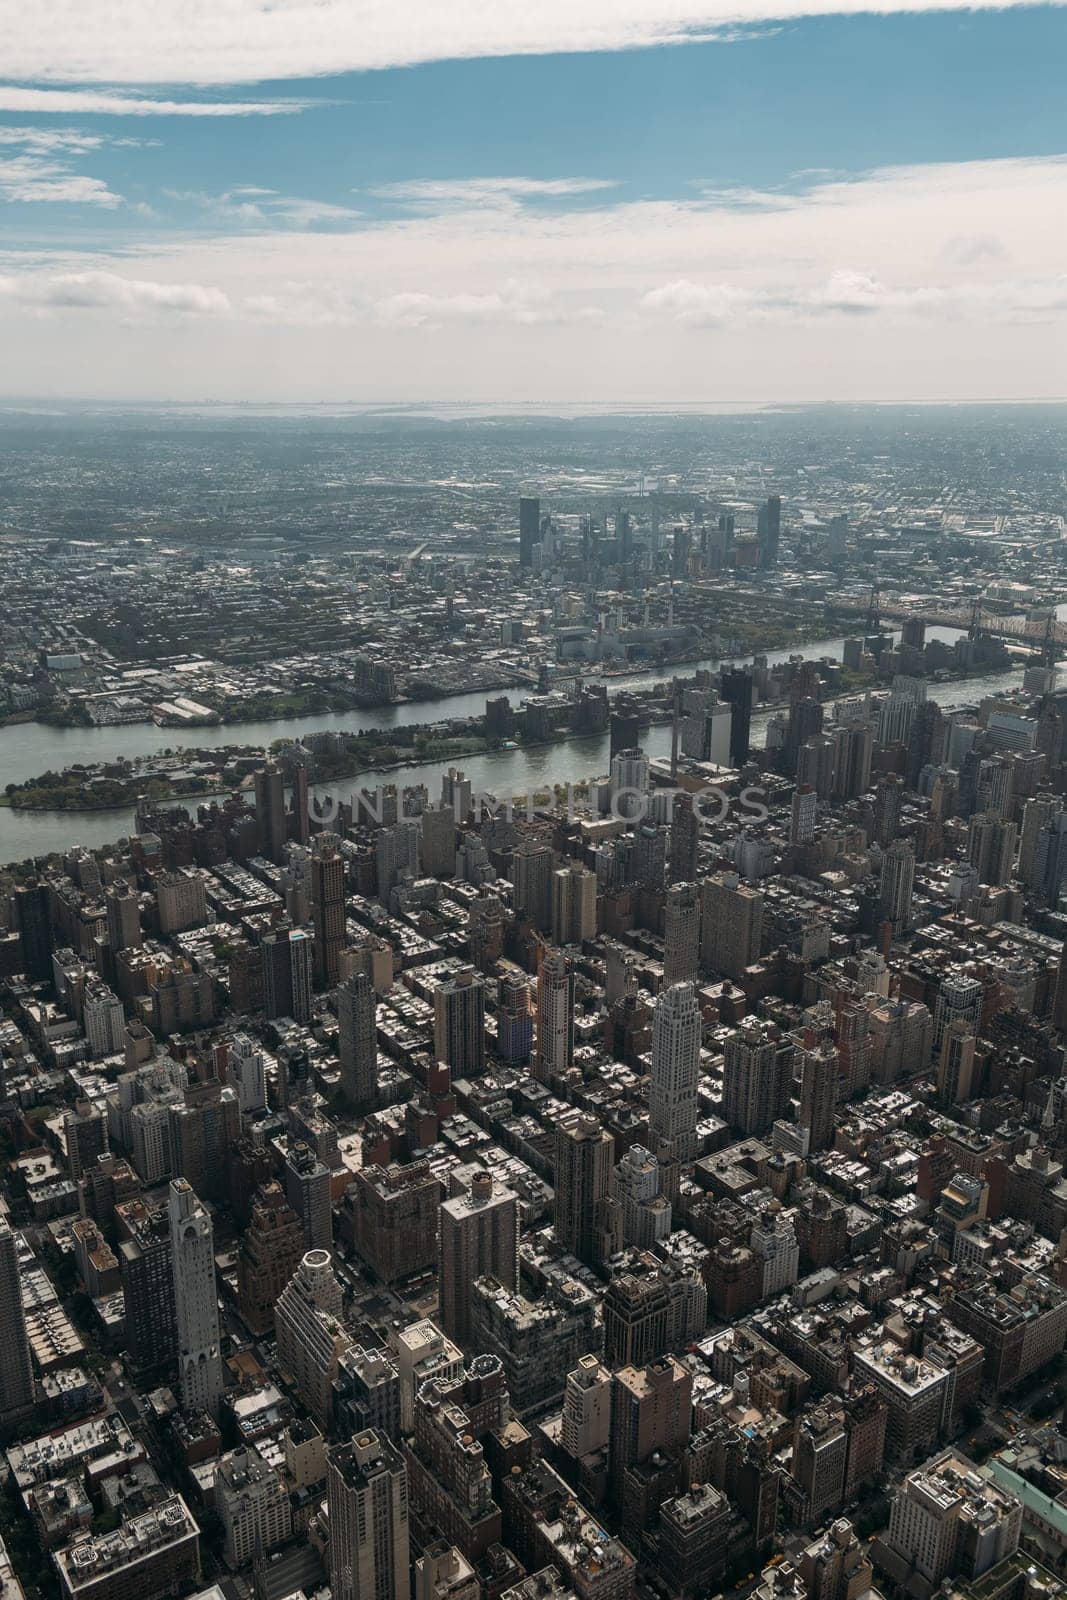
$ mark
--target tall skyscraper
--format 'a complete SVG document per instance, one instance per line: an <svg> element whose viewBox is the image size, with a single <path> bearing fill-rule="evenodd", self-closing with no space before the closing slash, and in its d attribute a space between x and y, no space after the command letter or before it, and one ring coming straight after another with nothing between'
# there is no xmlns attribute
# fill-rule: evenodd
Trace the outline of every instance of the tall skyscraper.
<svg viewBox="0 0 1067 1600"><path fill-rule="evenodd" d="M772 569L778 565L781 524L781 498L777 495L771 495L759 509L757 516L757 533L760 555L760 566L765 569Z"/></svg>
<svg viewBox="0 0 1067 1600"><path fill-rule="evenodd" d="M958 969L948 972L942 979L934 1009L933 1046L935 1058L939 1058L946 1030L956 1018L966 1019L972 1032L978 1034L981 1017L983 993L981 981Z"/></svg>
<svg viewBox="0 0 1067 1600"><path fill-rule="evenodd" d="M456 812L450 807L443 806L439 808L428 807L420 814L422 871L424 875L441 878L450 878L455 874L456 856Z"/></svg>
<svg viewBox="0 0 1067 1600"><path fill-rule="evenodd" d="M168 1201L178 1349L179 1383L183 1409L187 1412L203 1410L217 1417L225 1386L221 1353L212 1223L208 1213L185 1178L170 1181Z"/></svg>
<svg viewBox="0 0 1067 1600"><path fill-rule="evenodd" d="M808 1150L813 1153L830 1148L833 1144L840 1065L838 1052L830 1041L824 1040L805 1049L802 1054L799 1125L808 1132Z"/></svg>
<svg viewBox="0 0 1067 1600"><path fill-rule="evenodd" d="M20 969L31 982L50 981L52 976L51 958L53 947L53 938L48 884L35 879L17 887L11 897L15 926L20 942Z"/></svg>
<svg viewBox="0 0 1067 1600"><path fill-rule="evenodd" d="M702 1029L701 1017L693 984L681 981L660 993L654 1009L652 1055L649 1094L649 1126L654 1150L658 1141L666 1145L673 1160L682 1163L692 1161L696 1152L697 1095Z"/></svg>
<svg viewBox="0 0 1067 1600"><path fill-rule="evenodd" d="M550 847L525 840L516 845L510 861L510 880L513 886L512 904L517 915L526 914L542 932L547 932L551 924L553 855Z"/></svg>
<svg viewBox="0 0 1067 1600"><path fill-rule="evenodd" d="M898 938L907 931L910 925L911 906L915 869L914 847L909 839L895 839L883 853L879 890L879 908L882 919L891 923L894 938Z"/></svg>
<svg viewBox="0 0 1067 1600"><path fill-rule="evenodd" d="M536 1055L535 1075L542 1082L549 1082L573 1064L574 1035L575 977L564 954L556 949L543 954L538 975L536 1015Z"/></svg>
<svg viewBox="0 0 1067 1600"><path fill-rule="evenodd" d="M519 1224L517 1195L486 1172L475 1172L466 1188L453 1177L453 1194L440 1205L438 1288L441 1326L447 1335L464 1346L470 1335L471 1293L475 1279L485 1275L494 1276L507 1290L518 1287L518 1252Z"/></svg>
<svg viewBox="0 0 1067 1600"><path fill-rule="evenodd" d="M1016 824L1004 819L995 810L973 814L968 826L967 857L974 866L981 884L999 886L1007 883L1013 872L1017 831Z"/></svg>
<svg viewBox="0 0 1067 1600"><path fill-rule="evenodd" d="M816 826L818 798L816 790L807 783L799 781L793 795L791 805L790 832L790 843L800 845L809 843L814 839ZM804 753L811 746L803 746L801 752L802 758Z"/></svg>
<svg viewBox="0 0 1067 1600"><path fill-rule="evenodd" d="M669 864L668 873L669 883L693 883L697 877L700 827L700 818L692 795L680 792L674 795L672 802L668 856Z"/></svg>
<svg viewBox="0 0 1067 1600"><path fill-rule="evenodd" d="M707 879L702 887L701 969L707 973L719 973L738 981L746 968L756 961L761 953L763 897L760 892L741 882L738 873L724 872Z"/></svg>
<svg viewBox="0 0 1067 1600"><path fill-rule="evenodd" d="M229 1076L237 1091L240 1112L243 1116L265 1110L267 1105L267 1093L264 1055L250 1036L240 1032L230 1040L228 1070Z"/></svg>
<svg viewBox="0 0 1067 1600"><path fill-rule="evenodd" d="M340 953L345 944L345 887L346 863L338 848L340 840L333 834L318 834L314 842L310 866L312 923L314 935L314 974L317 984L332 988L338 983Z"/></svg>
<svg viewBox="0 0 1067 1600"><path fill-rule="evenodd" d="M609 1213L615 1152L612 1136L592 1114L570 1114L555 1126L555 1232L561 1246L588 1265L597 1265L602 1261L611 1231Z"/></svg>
<svg viewBox="0 0 1067 1600"><path fill-rule="evenodd" d="M293 1141L291 1137L285 1165L287 1202L301 1221L306 1250L330 1250L332 1242L331 1171L318 1157L313 1149L302 1141Z"/></svg>
<svg viewBox="0 0 1067 1600"><path fill-rule="evenodd" d="M332 1600L409 1600L410 1588L407 1472L398 1449L384 1433L370 1428L345 1443L332 1447L327 1453L327 1497L330 1533L329 1557Z"/></svg>
<svg viewBox="0 0 1067 1600"><path fill-rule="evenodd" d="M417 876L420 869L420 853L421 833L418 820L406 819L384 828L378 833L376 849L379 900L388 907L392 890L403 875Z"/></svg>
<svg viewBox="0 0 1067 1600"><path fill-rule="evenodd" d="M664 908L664 960L663 969L665 986L693 980L698 976L701 924L701 901L699 887L693 882L675 884L667 890Z"/></svg>
<svg viewBox="0 0 1067 1600"><path fill-rule="evenodd" d="M284 864L287 832L284 779L283 771L276 763L270 762L255 772L253 778L256 814L260 832L260 846L264 855L275 864Z"/></svg>
<svg viewBox="0 0 1067 1600"><path fill-rule="evenodd" d="M540 501L538 497L519 497L519 518L520 568L529 569L533 564L533 554L535 546L541 542L541 524Z"/></svg>
<svg viewBox="0 0 1067 1600"><path fill-rule="evenodd" d="M499 981L497 1020L497 1052L501 1059L510 1065L518 1065L530 1059L534 1038L534 1012L531 1004L529 983L523 974L509 971Z"/></svg>
<svg viewBox="0 0 1067 1600"><path fill-rule="evenodd" d="M7 1222L0 1219L0 1425L6 1425L31 1409L35 1400L33 1372L19 1277L17 1249L15 1236Z"/></svg>
<svg viewBox="0 0 1067 1600"><path fill-rule="evenodd" d="M792 1088L795 1047L775 1026L750 1015L744 1018L727 1040L724 1053L723 1097L723 1116L730 1126L749 1136L762 1137L774 1123L788 1114Z"/></svg>
<svg viewBox="0 0 1067 1600"><path fill-rule="evenodd" d="M789 708L784 751L785 772L791 776L795 775L799 749L803 744L821 733L824 719L823 707L819 700L811 696L803 696L791 700Z"/></svg>
<svg viewBox="0 0 1067 1600"><path fill-rule="evenodd" d="M596 936L596 876L577 861L553 872L552 938L559 945L579 944Z"/></svg>
<svg viewBox="0 0 1067 1600"><path fill-rule="evenodd" d="M338 1043L341 1087L346 1099L353 1108L360 1111L372 1110L377 1101L377 1073L376 996L367 973L357 972L346 978L337 988L336 1003L339 1026Z"/></svg>
<svg viewBox="0 0 1067 1600"><path fill-rule="evenodd" d="M264 935L260 945L263 971L264 1008L267 1018L290 1017L297 1022L307 1022L312 1013L313 939L304 928L282 928L273 930Z"/></svg>
<svg viewBox="0 0 1067 1600"><path fill-rule="evenodd" d="M477 1075L485 1070L485 981L471 966L460 969L450 978L439 984L434 994L434 1049L436 1058L449 1066L454 1077Z"/></svg>
<svg viewBox="0 0 1067 1600"><path fill-rule="evenodd" d="M113 955L126 948L142 946L143 938L139 914L139 904L137 895L126 879L115 879L107 894L105 902L108 944Z"/></svg>
<svg viewBox="0 0 1067 1600"><path fill-rule="evenodd" d="M751 721L754 698L754 680L751 668L730 666L722 669L720 676L720 692L723 699L731 708L730 739L730 759L733 766L739 768L748 760L751 738Z"/></svg>

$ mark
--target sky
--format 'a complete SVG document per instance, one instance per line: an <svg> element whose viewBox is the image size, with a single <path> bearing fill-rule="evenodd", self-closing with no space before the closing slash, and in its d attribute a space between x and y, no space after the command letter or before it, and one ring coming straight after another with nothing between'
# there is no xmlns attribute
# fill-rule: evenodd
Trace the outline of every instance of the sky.
<svg viewBox="0 0 1067 1600"><path fill-rule="evenodd" d="M0 0L0 395L9 399L590 404L1055 399L1067 396L1067 139L1062 108L1067 8L1043 5L978 6L881 0L867 10L836 0L214 0Z"/></svg>

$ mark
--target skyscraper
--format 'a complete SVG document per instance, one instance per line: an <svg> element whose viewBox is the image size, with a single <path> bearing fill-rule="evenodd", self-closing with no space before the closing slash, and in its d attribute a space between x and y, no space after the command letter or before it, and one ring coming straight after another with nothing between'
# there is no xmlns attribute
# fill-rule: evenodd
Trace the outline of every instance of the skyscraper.
<svg viewBox="0 0 1067 1600"><path fill-rule="evenodd" d="M694 882L697 876L700 827L700 818L692 795L678 791L673 798L672 803L668 855L669 862L668 875L671 884Z"/></svg>
<svg viewBox="0 0 1067 1600"><path fill-rule="evenodd" d="M178 1345L179 1384L183 1409L187 1412L204 1410L217 1417L225 1385L221 1354L212 1224L208 1213L185 1178L170 1181L168 1203Z"/></svg>
<svg viewBox="0 0 1067 1600"><path fill-rule="evenodd" d="M664 954L663 973L665 986L695 979L698 974L701 924L701 904L700 891L694 882L675 884L667 890L664 909Z"/></svg>
<svg viewBox="0 0 1067 1600"><path fill-rule="evenodd" d="M519 521L520 567L527 569L533 566L533 549L541 541L541 518L539 497L519 497Z"/></svg>
<svg viewBox="0 0 1067 1600"><path fill-rule="evenodd" d="M943 978L939 989L934 1011L933 1046L935 1057L939 1059L945 1032L955 1018L965 1018L973 1033L978 1034L981 1016L983 991L981 982L959 969L947 973Z"/></svg>
<svg viewBox="0 0 1067 1600"><path fill-rule="evenodd" d="M16 1237L5 1220L0 1220L0 1425L6 1425L31 1409L35 1400L33 1372L19 1277Z"/></svg>
<svg viewBox="0 0 1067 1600"><path fill-rule="evenodd" d="M597 1265L602 1261L611 1231L608 1215L615 1155L613 1138L594 1116L582 1113L568 1116L555 1127L555 1232L561 1246L588 1265Z"/></svg>
<svg viewBox="0 0 1067 1600"><path fill-rule="evenodd" d="M126 879L116 879L107 893L105 902L108 944L113 955L126 948L142 946L143 938L140 922L138 897Z"/></svg>
<svg viewBox="0 0 1067 1600"><path fill-rule="evenodd" d="M327 1494L330 1534L329 1557L332 1600L410 1600L407 1473L399 1451L383 1432L371 1428L327 1451Z"/></svg>
<svg viewBox="0 0 1067 1600"><path fill-rule="evenodd" d="M475 1279L490 1274L509 1290L518 1287L518 1197L486 1171L477 1171L466 1188L453 1176L453 1193L440 1206L438 1287L441 1325L446 1335L465 1345L470 1333L471 1291Z"/></svg>
<svg viewBox="0 0 1067 1600"><path fill-rule="evenodd" d="M914 849L909 839L895 839L883 853L879 890L879 908L882 919L891 923L894 938L898 938L909 929L915 868Z"/></svg>
<svg viewBox="0 0 1067 1600"><path fill-rule="evenodd" d="M681 981L660 993L654 1010L652 1056L649 1093L649 1124L654 1150L660 1140L667 1146L673 1160L682 1163L691 1161L696 1154L697 1093L702 1032L701 1018L693 984Z"/></svg>
<svg viewBox="0 0 1067 1600"><path fill-rule="evenodd" d="M403 875L417 876L419 871L421 834L418 820L406 819L384 828L378 834L376 849L379 898L384 905L389 906L392 890Z"/></svg>
<svg viewBox="0 0 1067 1600"><path fill-rule="evenodd" d="M450 878L454 875L456 862L456 813L451 807L443 806L439 808L428 807L421 813L421 849L422 871L424 875L441 878Z"/></svg>
<svg viewBox="0 0 1067 1600"><path fill-rule="evenodd" d="M551 924L553 855L550 847L525 840L517 844L512 854L510 866L510 880L513 886L512 904L517 915L526 914L542 932L547 932Z"/></svg>
<svg viewBox="0 0 1067 1600"><path fill-rule="evenodd" d="M596 936L596 876L577 861L553 872L552 938L560 945L579 944Z"/></svg>
<svg viewBox="0 0 1067 1600"><path fill-rule="evenodd" d="M314 974L317 984L332 988L338 981L340 952L345 943L345 885L346 863L338 848L339 841L335 835L326 833L316 836L310 864L312 921L314 936Z"/></svg>
<svg viewBox="0 0 1067 1600"><path fill-rule="evenodd" d="M734 767L741 767L748 759L751 740L751 721L754 697L754 680L751 668L730 666L722 669L720 676L720 690L723 700L731 707L730 740L730 760Z"/></svg>
<svg viewBox="0 0 1067 1600"><path fill-rule="evenodd" d="M373 1110L377 1097L377 1070L376 995L367 973L357 972L343 980L336 991L336 1003L339 1026L338 1043L341 1088L350 1106L359 1111Z"/></svg>
<svg viewBox="0 0 1067 1600"><path fill-rule="evenodd" d="M817 815L818 796L816 790L807 783L799 781L793 795L791 805L790 832L789 836L791 844L808 844L814 839ZM801 756L811 747L809 745L802 747Z"/></svg>
<svg viewBox="0 0 1067 1600"><path fill-rule="evenodd" d="M285 1167L287 1202L301 1221L306 1250L330 1250L332 1242L331 1172L308 1144L301 1141L294 1142L291 1137Z"/></svg>
<svg viewBox="0 0 1067 1600"><path fill-rule="evenodd" d="M284 864L287 828L283 771L277 764L270 762L255 772L253 778L256 814L260 832L260 846L264 855L275 864Z"/></svg>
<svg viewBox="0 0 1067 1600"><path fill-rule="evenodd" d="M760 566L765 569L771 569L777 566L779 550L781 523L781 498L777 495L771 495L759 509L757 516L757 534L760 552Z"/></svg>
<svg viewBox="0 0 1067 1600"><path fill-rule="evenodd" d="M549 950L542 958L538 976L536 1018L536 1053L535 1076L542 1082L551 1082L556 1075L565 1071L573 1062L574 1030L575 977L564 954L557 950Z"/></svg>
<svg viewBox="0 0 1067 1600"><path fill-rule="evenodd" d="M50 981L52 975L51 960L53 940L48 884L35 879L17 887L10 898L14 914L14 926L19 936L21 970L31 982Z"/></svg>
<svg viewBox="0 0 1067 1600"><path fill-rule="evenodd" d="M829 1040L824 1040L818 1044L805 1048L802 1054L799 1125L808 1132L808 1149L812 1154L833 1146L840 1063L837 1050Z"/></svg>
<svg viewBox="0 0 1067 1600"><path fill-rule="evenodd" d="M434 1049L436 1058L449 1066L454 1077L477 1075L485 1070L485 980L471 967L464 967L438 985L434 997Z"/></svg>
<svg viewBox="0 0 1067 1600"><path fill-rule="evenodd" d="M531 1004L529 983L522 973L508 972L500 979L497 1015L497 1052L502 1060L511 1065L518 1065L528 1060L533 1046L534 1032L534 1014Z"/></svg>
<svg viewBox="0 0 1067 1600"><path fill-rule="evenodd" d="M313 940L305 929L282 927L265 934L260 944L263 972L264 1008L267 1018L290 1017L297 1022L307 1022L311 1015L313 990L312 983L313 962L312 957Z"/></svg>
<svg viewBox="0 0 1067 1600"><path fill-rule="evenodd" d="M772 1025L750 1015L744 1018L726 1042L724 1054L723 1093L723 1116L728 1123L746 1135L760 1137L789 1112L796 1047Z"/></svg>
<svg viewBox="0 0 1067 1600"><path fill-rule="evenodd" d="M763 909L763 895L741 881L737 873L726 872L717 874L705 881L702 888L701 969L707 973L719 973L736 980L740 979L746 968L758 959L761 952Z"/></svg>
<svg viewBox="0 0 1067 1600"><path fill-rule="evenodd" d="M267 1105L265 1065L263 1053L246 1033L239 1033L229 1042L229 1076L238 1092L239 1108L242 1116L265 1110Z"/></svg>

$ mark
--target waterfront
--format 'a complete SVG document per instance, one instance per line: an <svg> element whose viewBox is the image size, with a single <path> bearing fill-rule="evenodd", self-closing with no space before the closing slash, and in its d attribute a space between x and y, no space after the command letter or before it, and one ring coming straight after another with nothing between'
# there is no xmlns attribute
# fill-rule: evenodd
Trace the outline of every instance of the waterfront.
<svg viewBox="0 0 1067 1600"><path fill-rule="evenodd" d="M85 729L57 729L41 724L26 724L0 729L0 782L18 781L75 763L152 753L168 746L167 731L143 724ZM522 749L501 750L463 759L460 764L477 789L501 794L522 794L542 784L575 782L607 771L609 740L605 733ZM29 813L0 808L0 864L67 849L77 843L98 849L129 833L134 825L132 807L89 813ZM263 722L202 730L205 743L266 744L285 737L298 738L320 729L385 728L414 719L412 706L389 706L375 711ZM315 793L345 795L359 783L426 784L435 798L439 775L448 762L399 766L385 774L369 773L315 786ZM948 684L930 684L929 696L945 707L967 704L1021 682L1021 670L1008 670ZM417 710L427 722L448 716L481 715L486 697L482 692L423 703ZM648 729L643 743L652 756L669 755L670 726L660 725ZM609 682L611 690L649 685L671 674L646 672ZM837 638L805 646L805 654L840 658L845 640ZM761 745L770 713L762 712L753 716L752 743ZM786 650L767 654L772 664L799 652ZM719 662L707 661L683 669L689 675L699 666L716 667ZM932 629L933 634L951 640L952 632Z"/></svg>

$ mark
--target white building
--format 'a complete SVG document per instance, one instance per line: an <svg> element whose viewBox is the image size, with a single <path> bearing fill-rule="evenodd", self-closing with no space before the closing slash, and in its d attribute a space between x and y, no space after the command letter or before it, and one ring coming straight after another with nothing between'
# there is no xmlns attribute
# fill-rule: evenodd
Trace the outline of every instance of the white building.
<svg viewBox="0 0 1067 1600"><path fill-rule="evenodd" d="M203 1410L216 1417L225 1386L221 1353L212 1223L207 1211L185 1179L172 1180L169 1190L169 1209L178 1347L179 1382L183 1409L188 1412Z"/></svg>

